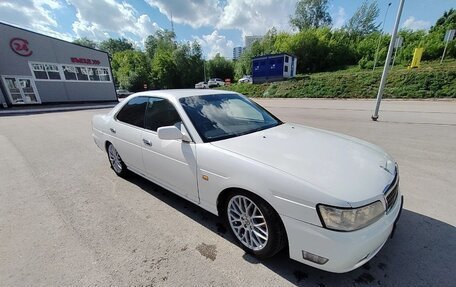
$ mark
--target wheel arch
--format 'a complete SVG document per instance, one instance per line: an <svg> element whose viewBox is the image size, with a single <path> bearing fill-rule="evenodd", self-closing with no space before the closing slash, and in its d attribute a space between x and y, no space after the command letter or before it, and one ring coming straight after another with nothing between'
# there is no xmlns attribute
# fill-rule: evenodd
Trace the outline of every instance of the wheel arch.
<svg viewBox="0 0 456 287"><path fill-rule="evenodd" d="M277 210L273 207L271 203L269 202L262 196L245 188L237 187L228 187L223 190L218 194L216 202L216 206L218 213L219 217L221 215L220 211L221 212L224 206L224 204L230 195L238 191L247 193L262 200L272 207L273 210L278 214Z"/></svg>
<svg viewBox="0 0 456 287"><path fill-rule="evenodd" d="M235 193L236 191L240 191L246 193L263 201L271 207L271 208L276 214L279 220L279 223L284 234L284 249L285 247L287 253L289 253L288 233L284 223L280 215L274 207L273 205L272 205L260 195L243 188L235 187L230 187L221 191L218 196L217 201L217 208L218 216L223 219L225 218L223 213L224 209L225 203L231 194Z"/></svg>
<svg viewBox="0 0 456 287"><path fill-rule="evenodd" d="M230 187L225 189L220 192L217 198L216 204L218 215L218 216L222 218L224 217L223 212L225 204L230 195L236 192L236 191L240 191L248 194L258 198L268 204L277 215L280 220L280 223L282 228L285 233L286 240L287 246L288 244L288 237L286 229L282 219L280 215L271 203L266 200L265 198L258 194L250 191L246 189L237 187Z"/></svg>
<svg viewBox="0 0 456 287"><path fill-rule="evenodd" d="M108 152L108 148L109 144L113 144L108 140L106 140L104 144L105 152Z"/></svg>

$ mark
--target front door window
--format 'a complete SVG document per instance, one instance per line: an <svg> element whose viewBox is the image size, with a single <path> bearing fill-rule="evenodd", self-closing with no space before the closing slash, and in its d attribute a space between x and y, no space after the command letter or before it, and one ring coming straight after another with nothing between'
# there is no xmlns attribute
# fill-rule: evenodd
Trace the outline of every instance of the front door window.
<svg viewBox="0 0 456 287"><path fill-rule="evenodd" d="M12 104L27 104L42 103L37 92L36 88L32 79L28 77L8 76L4 76L3 78L10 100Z"/></svg>

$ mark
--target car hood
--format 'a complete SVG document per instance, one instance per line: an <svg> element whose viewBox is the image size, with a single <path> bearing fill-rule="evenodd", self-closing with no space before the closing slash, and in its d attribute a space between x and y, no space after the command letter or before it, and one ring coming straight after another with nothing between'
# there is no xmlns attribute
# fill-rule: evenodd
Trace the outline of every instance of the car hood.
<svg viewBox="0 0 456 287"><path fill-rule="evenodd" d="M283 124L276 127L253 133L211 143L215 146L257 161L296 177L315 187L331 196L355 205L379 196L394 179L395 163L393 159L380 148L367 142L351 137L331 132L295 124Z"/></svg>

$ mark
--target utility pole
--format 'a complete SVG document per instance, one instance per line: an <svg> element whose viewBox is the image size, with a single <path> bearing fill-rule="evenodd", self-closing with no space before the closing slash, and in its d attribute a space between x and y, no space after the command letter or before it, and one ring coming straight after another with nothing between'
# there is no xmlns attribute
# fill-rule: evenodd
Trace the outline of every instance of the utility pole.
<svg viewBox="0 0 456 287"><path fill-rule="evenodd" d="M388 51L380 84L377 96L376 105L374 113L371 118L373 121L377 121L378 117L378 114L387 78L391 60L392 55L396 39L401 16L405 0L400 0L400 2L391 38Z"/></svg>
<svg viewBox="0 0 456 287"><path fill-rule="evenodd" d="M203 68L204 78L203 82L206 83L206 72L205 63L205 59L203 59Z"/></svg>
<svg viewBox="0 0 456 287"><path fill-rule="evenodd" d="M171 30L174 36L174 30L173 17L172 10L170 14L171 29Z"/></svg>
<svg viewBox="0 0 456 287"><path fill-rule="evenodd" d="M383 33L384 28L387 15L390 7L392 3L390 2L387 7L384 18L382 23L381 34L380 33L379 38L375 55L374 60L373 71L374 71L376 66L379 50L381 42L381 37Z"/></svg>

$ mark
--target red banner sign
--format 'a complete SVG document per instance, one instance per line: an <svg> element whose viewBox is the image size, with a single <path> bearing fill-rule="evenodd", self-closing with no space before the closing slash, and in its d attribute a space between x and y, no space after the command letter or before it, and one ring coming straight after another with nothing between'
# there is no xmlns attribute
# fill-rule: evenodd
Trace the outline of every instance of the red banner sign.
<svg viewBox="0 0 456 287"><path fill-rule="evenodd" d="M86 64L91 65L99 65L101 63L100 60L93 59L83 58L72 57L71 60L72 63Z"/></svg>
<svg viewBox="0 0 456 287"><path fill-rule="evenodd" d="M29 45L28 41L24 39L20 38L12 38L10 41L10 46L13 51L18 55L27 57L31 55L32 55L33 51L29 49L28 45Z"/></svg>

